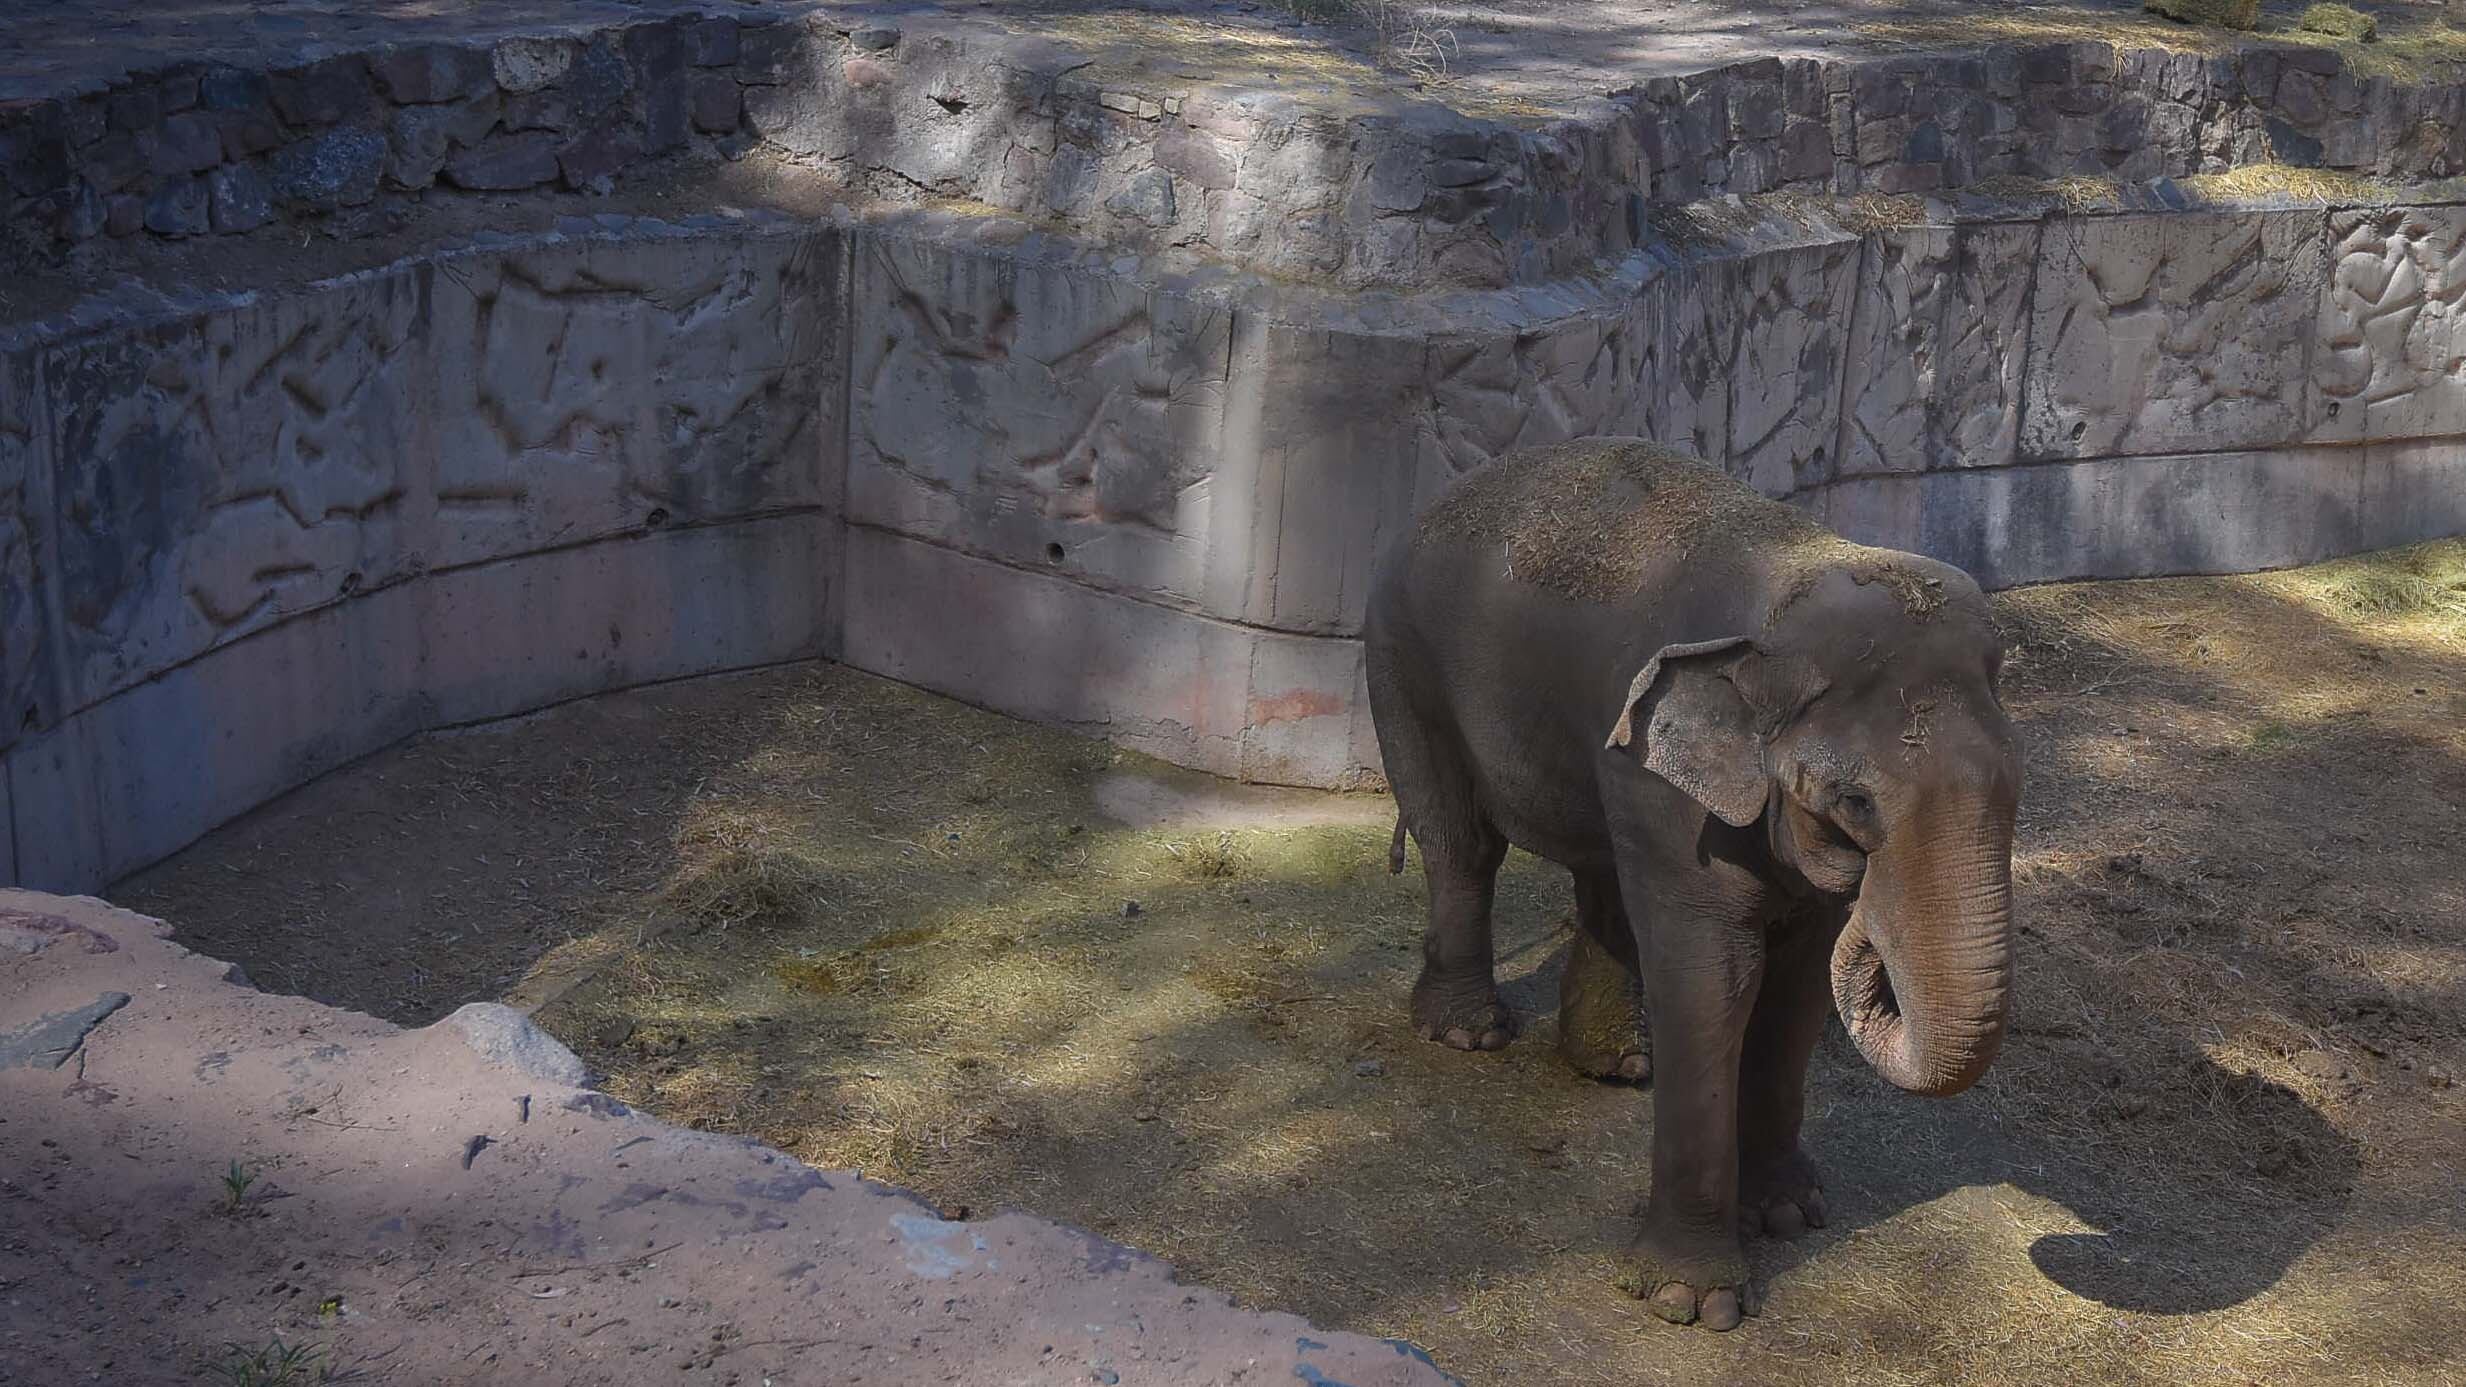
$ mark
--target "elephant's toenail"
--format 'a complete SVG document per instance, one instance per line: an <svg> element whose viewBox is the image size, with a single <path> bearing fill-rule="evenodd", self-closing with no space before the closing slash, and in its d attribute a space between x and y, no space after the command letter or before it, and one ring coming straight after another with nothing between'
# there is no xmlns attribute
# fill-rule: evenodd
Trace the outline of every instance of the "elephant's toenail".
<svg viewBox="0 0 2466 1387"><path fill-rule="evenodd" d="M1789 1239L1800 1236L1807 1230L1808 1222L1796 1204L1786 1201L1782 1201L1765 1210L1763 1216L1765 1231L1775 1238Z"/></svg>
<svg viewBox="0 0 2466 1387"><path fill-rule="evenodd" d="M1701 1322L1708 1329L1725 1332L1736 1328L1742 1319L1739 1297L1735 1291L1725 1288L1707 1293L1702 1299Z"/></svg>
<svg viewBox="0 0 2466 1387"><path fill-rule="evenodd" d="M1673 1324L1684 1325L1694 1323L1698 1316L1697 1297L1693 1289L1684 1283L1673 1282L1665 1285L1655 1292L1648 1301L1648 1307L1655 1316Z"/></svg>

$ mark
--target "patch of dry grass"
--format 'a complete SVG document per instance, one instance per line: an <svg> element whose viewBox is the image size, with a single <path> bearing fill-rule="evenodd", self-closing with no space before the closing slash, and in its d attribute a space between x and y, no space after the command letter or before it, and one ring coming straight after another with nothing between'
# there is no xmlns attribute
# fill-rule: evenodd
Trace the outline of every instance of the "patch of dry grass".
<svg viewBox="0 0 2466 1387"><path fill-rule="evenodd" d="M2300 20L2265 14L2253 31L2173 22L2153 16L2096 9L2047 7L2027 9L1983 9L1954 16L1890 20L1855 26L1856 35L1897 48L1938 51L1968 50L1991 44L2106 42L2121 46L2218 55L2255 41L2335 50L2356 73L2404 82L2431 81L2443 64L2466 61L2466 32L2445 25L2436 14L2386 27L2370 40L2348 32L2327 32L2301 27Z"/></svg>

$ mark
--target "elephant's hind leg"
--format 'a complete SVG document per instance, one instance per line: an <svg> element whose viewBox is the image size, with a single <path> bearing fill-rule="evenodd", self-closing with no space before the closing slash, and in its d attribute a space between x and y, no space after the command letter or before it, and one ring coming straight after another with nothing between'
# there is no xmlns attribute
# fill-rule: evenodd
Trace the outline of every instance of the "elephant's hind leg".
<svg viewBox="0 0 2466 1387"><path fill-rule="evenodd" d="M1411 1015L1419 1037L1465 1050L1500 1050L1514 1038L1517 1025L1496 988L1491 917L1496 874L1504 858L1507 843L1480 807L1478 791L1452 729L1422 718L1406 698L1383 652L1373 647L1369 682L1382 758L1404 822L1421 849L1429 898L1423 968L1412 992Z"/></svg>
<svg viewBox="0 0 2466 1387"><path fill-rule="evenodd" d="M1650 1079L1652 1068L1649 1034L1643 1022L1642 993L1634 936L1622 909L1614 873L1578 871L1574 873L1578 924L1560 989L1559 1046L1562 1057L1579 1072L1595 1078L1641 1083Z"/></svg>

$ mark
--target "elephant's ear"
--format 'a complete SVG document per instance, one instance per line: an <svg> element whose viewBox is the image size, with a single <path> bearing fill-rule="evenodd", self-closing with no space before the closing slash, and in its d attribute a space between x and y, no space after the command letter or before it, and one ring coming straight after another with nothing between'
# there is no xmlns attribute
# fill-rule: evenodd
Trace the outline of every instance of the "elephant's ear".
<svg viewBox="0 0 2466 1387"><path fill-rule="evenodd" d="M1763 740L1822 691L1822 680L1792 663L1767 660L1743 637L1664 646L1635 676L1607 746L1626 747L1635 741L1637 711L1644 711L1642 763L1734 828L1751 824L1762 814L1768 796Z"/></svg>

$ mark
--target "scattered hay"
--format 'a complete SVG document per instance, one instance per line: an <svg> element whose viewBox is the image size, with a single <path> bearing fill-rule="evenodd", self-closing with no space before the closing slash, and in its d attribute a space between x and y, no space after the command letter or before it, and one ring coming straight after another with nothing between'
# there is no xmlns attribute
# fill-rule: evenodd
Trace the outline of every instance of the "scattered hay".
<svg viewBox="0 0 2466 1387"><path fill-rule="evenodd" d="M1991 176L1960 188L1957 193L2025 204L2046 203L2061 208L2070 215L2083 215L2091 212L2119 210L2122 205L2122 184L2112 175L2077 174L2049 178L2009 174Z"/></svg>
<svg viewBox="0 0 2466 1387"><path fill-rule="evenodd" d="M2296 28L2305 32L2322 34L2334 38L2371 42L2378 37L2378 25L2375 17L2350 5L2339 3L2317 3L2309 6L2297 19Z"/></svg>
<svg viewBox="0 0 2466 1387"><path fill-rule="evenodd" d="M2143 10L2183 24L2209 25L2237 30L2250 30L2256 27L2260 14L2260 0L2144 0Z"/></svg>
<svg viewBox="0 0 2466 1387"><path fill-rule="evenodd" d="M1610 603L1632 598L1651 572L1679 565L1706 544L1801 538L1811 546L1833 537L1804 512L1763 497L1717 468L1654 444L1628 440L1583 440L1521 451L1466 476L1427 511L1416 533L1415 544L1451 543L1496 546L1504 553L1510 578L1578 600Z"/></svg>
<svg viewBox="0 0 2466 1387"><path fill-rule="evenodd" d="M2196 200L2222 202L2282 197L2337 206L2385 205L2395 200L2399 190L2376 179L2342 171L2275 164L2251 164L2217 174L2191 175L2177 181Z"/></svg>

